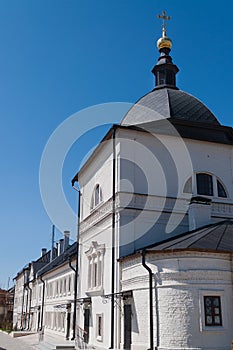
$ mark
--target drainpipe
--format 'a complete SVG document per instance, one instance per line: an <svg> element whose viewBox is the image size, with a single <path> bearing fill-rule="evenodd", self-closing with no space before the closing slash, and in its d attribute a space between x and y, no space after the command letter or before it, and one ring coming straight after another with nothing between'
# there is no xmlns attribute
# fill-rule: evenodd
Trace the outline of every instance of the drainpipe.
<svg viewBox="0 0 233 350"><path fill-rule="evenodd" d="M153 275L152 270L148 267L150 266L146 265L145 258L146 253L144 249L141 254L142 256L142 265L149 273L149 316L150 334L150 350L152 350L154 349L153 332Z"/></svg>
<svg viewBox="0 0 233 350"><path fill-rule="evenodd" d="M37 327L37 331L41 330L40 329L40 323L41 315L40 304L38 307L38 314Z"/></svg>
<svg viewBox="0 0 233 350"><path fill-rule="evenodd" d="M73 335L71 339L71 340L75 340L76 334L76 328L77 308L77 294L78 284L78 280L79 256L79 233L80 221L80 217L81 197L81 193L80 188L75 187L74 185L74 181L72 181L72 188L78 192L78 221L77 236L77 240L76 259L76 268L73 268L72 264L71 266L71 260L69 260L69 265L71 269L75 272L75 281L74 286L75 284L74 293L74 303L73 322Z"/></svg>
<svg viewBox="0 0 233 350"><path fill-rule="evenodd" d="M30 316L31 304L32 294L32 290L29 286L29 282L30 283L29 281L27 288L28 286L28 288L30 292L29 305L28 320L28 331L30 328Z"/></svg>
<svg viewBox="0 0 233 350"><path fill-rule="evenodd" d="M26 284L25 289L27 290L26 301L26 305L25 316L24 329L26 329L28 314L28 289Z"/></svg>
<svg viewBox="0 0 233 350"><path fill-rule="evenodd" d="M76 332L76 327L75 329L76 323L76 317L77 299L77 260L76 261L76 268L73 267L71 263L71 258L69 258L68 263L69 261L69 266L75 273L75 282L74 287L75 285L74 292L74 304L73 321L73 335L71 339L72 340L76 339L75 338ZM77 243L76 260L77 258L78 260L78 245Z"/></svg>
<svg viewBox="0 0 233 350"><path fill-rule="evenodd" d="M40 279L43 284L42 300L41 309L41 321L40 330L44 329L43 328L43 321L44 305L45 289L45 282L42 278L42 276L40 276Z"/></svg>
<svg viewBox="0 0 233 350"><path fill-rule="evenodd" d="M23 328L23 314L24 304L24 300L25 286L23 286L23 295L22 302L21 317L21 326L20 327L22 331Z"/></svg>
<svg viewBox="0 0 233 350"><path fill-rule="evenodd" d="M116 196L115 190L116 186L116 149L115 145L116 127L117 126L113 125L112 139L113 143L113 167L112 169L113 173L112 184L112 269L111 292L112 296L111 301L111 340L110 349L114 349L114 329L115 325L114 302L115 280L115 218L116 206L115 202Z"/></svg>
<svg viewBox="0 0 233 350"><path fill-rule="evenodd" d="M24 272L24 276L23 291L22 305L21 312L21 323L20 327L22 331L23 328L23 317L24 303L25 289L25 274Z"/></svg>

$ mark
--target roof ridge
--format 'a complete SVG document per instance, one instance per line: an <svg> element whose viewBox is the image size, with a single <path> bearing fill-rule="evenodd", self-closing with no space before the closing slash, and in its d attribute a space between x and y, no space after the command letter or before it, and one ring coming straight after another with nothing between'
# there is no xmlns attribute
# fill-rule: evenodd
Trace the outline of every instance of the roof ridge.
<svg viewBox="0 0 233 350"><path fill-rule="evenodd" d="M220 238L219 239L218 243L217 244L216 248L217 250L219 246L224 234L225 234L227 227L227 225L226 225L224 230L223 231L223 232Z"/></svg>

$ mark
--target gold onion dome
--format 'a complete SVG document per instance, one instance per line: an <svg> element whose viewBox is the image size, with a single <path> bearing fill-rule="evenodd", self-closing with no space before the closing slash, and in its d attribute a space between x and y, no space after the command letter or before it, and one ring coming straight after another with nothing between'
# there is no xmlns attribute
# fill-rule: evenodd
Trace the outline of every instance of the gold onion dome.
<svg viewBox="0 0 233 350"><path fill-rule="evenodd" d="M157 47L159 50L163 48L166 48L171 49L172 45L172 40L169 38L165 36L166 37L160 37L162 38L158 39L157 43Z"/></svg>
<svg viewBox="0 0 233 350"><path fill-rule="evenodd" d="M164 27L163 30L162 36L159 40L158 38L157 45L157 47L159 50L163 48L166 48L171 49L172 45L172 40L166 36L166 30Z"/></svg>

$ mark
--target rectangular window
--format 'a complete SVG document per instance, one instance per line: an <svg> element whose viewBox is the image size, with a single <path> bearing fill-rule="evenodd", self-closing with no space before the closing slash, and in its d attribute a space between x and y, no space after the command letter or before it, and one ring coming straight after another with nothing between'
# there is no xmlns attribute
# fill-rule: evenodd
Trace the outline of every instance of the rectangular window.
<svg viewBox="0 0 233 350"><path fill-rule="evenodd" d="M103 314L97 314L96 317L96 336L97 340L102 341L103 339Z"/></svg>
<svg viewBox="0 0 233 350"><path fill-rule="evenodd" d="M97 287L98 285L98 267L97 262L94 262L93 265L93 286L91 287Z"/></svg>
<svg viewBox="0 0 233 350"><path fill-rule="evenodd" d="M93 293L91 292L98 293L96 292L101 293L103 289L103 280L102 275L103 277L104 261L104 255L105 249L104 245L97 245L97 242L91 242L93 243L93 247L92 247L86 252L88 263L87 279L87 283L88 293Z"/></svg>
<svg viewBox="0 0 233 350"><path fill-rule="evenodd" d="M68 279L68 286L67 291L69 295L71 291L71 276L69 276Z"/></svg>
<svg viewBox="0 0 233 350"><path fill-rule="evenodd" d="M196 175L197 185L197 194L202 195L214 196L213 195L213 185L212 176L208 174L200 173Z"/></svg>
<svg viewBox="0 0 233 350"><path fill-rule="evenodd" d="M204 296L204 302L205 322L205 326L222 326L222 320L221 301L220 296Z"/></svg>

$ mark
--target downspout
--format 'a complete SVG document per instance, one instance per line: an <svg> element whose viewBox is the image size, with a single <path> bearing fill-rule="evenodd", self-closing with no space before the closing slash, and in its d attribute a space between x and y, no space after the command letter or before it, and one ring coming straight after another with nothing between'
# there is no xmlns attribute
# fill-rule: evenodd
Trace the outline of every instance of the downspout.
<svg viewBox="0 0 233 350"><path fill-rule="evenodd" d="M77 269L76 269L71 265L71 260L69 257L68 263L69 261L69 266L75 273L75 279L74 302L73 320L73 335L71 339L72 340L76 339L75 338L76 332L75 325L76 327L76 314L77 298ZM78 256L76 253L76 260ZM76 262L76 268L77 268L77 261ZM78 247L78 245L76 246ZM76 249L78 250L78 248Z"/></svg>
<svg viewBox="0 0 233 350"><path fill-rule="evenodd" d="M28 284L28 288L30 291L29 305L28 320L28 331L30 328L30 318L31 304L32 294L32 290L29 286L30 282Z"/></svg>
<svg viewBox="0 0 233 350"><path fill-rule="evenodd" d="M40 279L43 284L42 300L41 309L41 321L40 330L44 329L43 328L43 318L44 308L44 304L45 288L45 282L42 278L42 276L40 276Z"/></svg>
<svg viewBox="0 0 233 350"><path fill-rule="evenodd" d="M150 266L146 265L145 258L146 253L144 249L141 254L142 256L142 265L149 273L149 316L150 334L150 350L152 350L154 349L153 332L153 275L152 270L148 267Z"/></svg>
<svg viewBox="0 0 233 350"><path fill-rule="evenodd" d="M23 328L23 321L22 323L23 319L23 316L24 302L25 286L25 274L24 276L23 291L22 305L21 314L21 326L20 324L21 331Z"/></svg>
<svg viewBox="0 0 233 350"><path fill-rule="evenodd" d="M112 269L111 292L112 296L111 301L111 340L110 349L114 349L114 331L115 323L114 302L115 280L115 216L116 206L115 202L116 196L115 190L116 184L116 149L115 145L116 127L117 126L113 125L112 139L113 153L113 167L112 172L113 170L112 187Z"/></svg>
<svg viewBox="0 0 233 350"><path fill-rule="evenodd" d="M71 339L71 340L75 340L76 334L76 328L77 308L77 295L78 281L78 277L79 257L79 233L80 221L80 217L81 197L81 193L80 188L78 188L74 186L74 182L72 180L72 186L78 193L78 219L77 236L77 240L76 259L76 268L73 268L72 264L71 266L71 260L69 260L69 265L71 269L75 272L75 279L74 286L75 284L74 297L74 303L73 322L73 335Z"/></svg>
<svg viewBox="0 0 233 350"><path fill-rule="evenodd" d="M28 311L28 291L27 284L25 288L27 291L26 300L26 304L25 317L24 328L25 330L27 325Z"/></svg>

